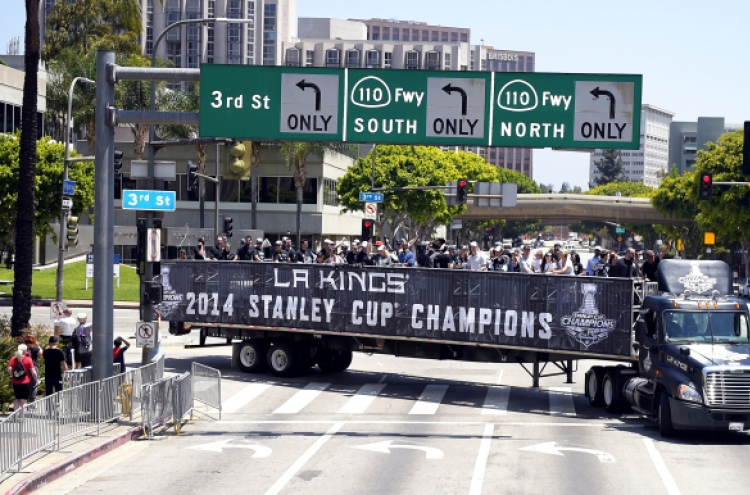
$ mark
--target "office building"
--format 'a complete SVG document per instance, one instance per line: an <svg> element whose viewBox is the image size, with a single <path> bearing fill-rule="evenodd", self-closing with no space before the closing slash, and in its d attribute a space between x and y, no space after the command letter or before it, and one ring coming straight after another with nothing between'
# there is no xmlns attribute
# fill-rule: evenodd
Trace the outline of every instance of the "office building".
<svg viewBox="0 0 750 495"><path fill-rule="evenodd" d="M622 150L621 157L623 164L623 173L627 181L639 182L652 187L658 187L662 179L668 172L670 163L669 158L670 127L674 113L648 104L642 104L641 116L640 145L639 150ZM602 159L602 149L596 149L591 153L589 182L592 187L596 184L595 180L600 176L596 163Z"/></svg>
<svg viewBox="0 0 750 495"><path fill-rule="evenodd" d="M720 136L725 133L734 131L743 128L741 124L726 124L724 117L700 117L694 122L672 122L670 126L669 157L669 166L676 165L681 175L692 168L695 163L698 150L707 150L707 142L717 142Z"/></svg>
<svg viewBox="0 0 750 495"><path fill-rule="evenodd" d="M466 28L447 27L436 25L429 25L423 22L373 18L371 19L350 19L362 23L367 27L366 40L373 41L392 41L446 43L470 43L470 29Z"/></svg>
<svg viewBox="0 0 750 495"><path fill-rule="evenodd" d="M0 65L0 133L12 133L21 129L21 121L23 98L23 88L25 73L23 69L23 55L0 55L0 59L8 65ZM37 135L41 137L44 131L44 113L46 109L46 95L47 73L41 65L38 75L37 112Z"/></svg>

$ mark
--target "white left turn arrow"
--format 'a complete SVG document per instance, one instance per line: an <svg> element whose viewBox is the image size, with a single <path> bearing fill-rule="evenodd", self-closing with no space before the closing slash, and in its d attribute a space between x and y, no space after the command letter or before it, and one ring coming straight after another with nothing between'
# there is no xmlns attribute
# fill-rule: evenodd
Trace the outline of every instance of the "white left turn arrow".
<svg viewBox="0 0 750 495"><path fill-rule="evenodd" d="M564 456L563 451L577 452L596 455L601 463L615 463L616 461L614 457L610 454L599 450L560 446L555 442L553 441L521 448L519 450L539 452L554 455Z"/></svg>
<svg viewBox="0 0 750 495"><path fill-rule="evenodd" d="M432 447L413 445L392 445L393 441L389 439L388 441L378 442L370 444L357 446L353 446L353 448L383 453L391 453L391 449L407 449L424 451L426 455L426 459L443 459L444 454L442 450Z"/></svg>
<svg viewBox="0 0 750 495"><path fill-rule="evenodd" d="M189 449L221 453L225 449L229 448L254 450L255 452L252 458L266 458L270 456L272 449L264 446L253 444L229 444L234 440L230 439L210 443L188 447Z"/></svg>

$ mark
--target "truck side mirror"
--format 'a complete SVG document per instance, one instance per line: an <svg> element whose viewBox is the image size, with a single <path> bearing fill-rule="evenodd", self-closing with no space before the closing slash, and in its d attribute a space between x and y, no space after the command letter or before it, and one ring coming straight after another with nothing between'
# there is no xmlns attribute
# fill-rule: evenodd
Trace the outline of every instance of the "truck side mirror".
<svg viewBox="0 0 750 495"><path fill-rule="evenodd" d="M681 346L679 350L680 354L684 356L689 356L690 354L690 348L685 346Z"/></svg>

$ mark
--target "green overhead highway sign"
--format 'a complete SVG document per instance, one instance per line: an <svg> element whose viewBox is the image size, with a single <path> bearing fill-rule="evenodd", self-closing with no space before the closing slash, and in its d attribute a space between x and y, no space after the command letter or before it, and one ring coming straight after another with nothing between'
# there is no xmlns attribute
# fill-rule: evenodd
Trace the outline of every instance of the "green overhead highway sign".
<svg viewBox="0 0 750 495"><path fill-rule="evenodd" d="M427 71L245 66L203 64L201 68L200 136L258 140L303 140L406 144L517 147L596 148L638 149L640 145L640 118L642 75L624 75Z"/></svg>

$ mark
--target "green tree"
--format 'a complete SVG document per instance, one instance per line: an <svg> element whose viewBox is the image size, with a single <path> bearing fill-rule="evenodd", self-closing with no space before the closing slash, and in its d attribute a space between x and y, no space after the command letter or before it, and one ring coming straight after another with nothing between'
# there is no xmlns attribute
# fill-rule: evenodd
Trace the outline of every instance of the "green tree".
<svg viewBox="0 0 750 495"><path fill-rule="evenodd" d="M49 224L58 219L62 197L62 180L64 164L64 143L55 142L46 137L36 143L37 157L33 214L34 218L33 236L43 237L56 234ZM19 214L19 192L17 186L22 167L19 160L20 144L18 133L13 135L0 135L0 200L3 206L0 210L0 250L8 250L13 246L16 235L15 219ZM92 207L94 202L94 162L71 162L69 169L69 178L77 182L72 213L78 215ZM71 156L80 156L73 152Z"/></svg>
<svg viewBox="0 0 750 495"><path fill-rule="evenodd" d="M296 236L297 246L300 246L301 234L301 215L303 196L303 189L307 178L306 161L310 154L315 154L324 159L327 152L344 152L350 154L356 154L357 150L355 146L343 143L323 142L288 142L281 142L280 151L288 166L294 170L294 183L296 191Z"/></svg>
<svg viewBox="0 0 750 495"><path fill-rule="evenodd" d="M602 158L594 163L600 175L594 179L597 185L603 185L612 182L620 181L621 182L626 180L623 173L624 169L621 157L621 151L612 149L602 149Z"/></svg>
<svg viewBox="0 0 750 495"><path fill-rule="evenodd" d="M17 210L15 221L16 241L15 245L16 261L14 275L12 325L12 335L20 335L28 325L31 315L32 263L32 252L35 210L35 189L37 157L36 147L37 133L37 114L38 70L40 54L39 9L39 0L26 0L26 11L24 67L25 68L23 98L19 169L18 180L12 183L17 186ZM3 210L8 208L3 204Z"/></svg>
<svg viewBox="0 0 750 495"><path fill-rule="evenodd" d="M618 192L624 197L634 197L649 198L655 193L655 189L640 182L619 181L615 182L609 182L586 191L584 194L589 195L612 196L616 196Z"/></svg>
<svg viewBox="0 0 750 495"><path fill-rule="evenodd" d="M670 224L657 227L657 231L662 233L665 239L681 238L685 247L685 251L688 258L695 258L700 252L700 229L697 219L700 212L697 198L698 182L698 175L694 172L687 172L681 177L675 165L673 166L668 176L663 179L651 199L652 205L663 214L677 218L690 220L686 225Z"/></svg>
<svg viewBox="0 0 750 495"><path fill-rule="evenodd" d="M80 54L86 55L99 49L109 49L119 53L139 55L141 51L138 38L142 31L141 3L137 0L87 0L71 2L56 1L47 19L45 42L41 57L46 61L53 60L63 51L69 48Z"/></svg>

